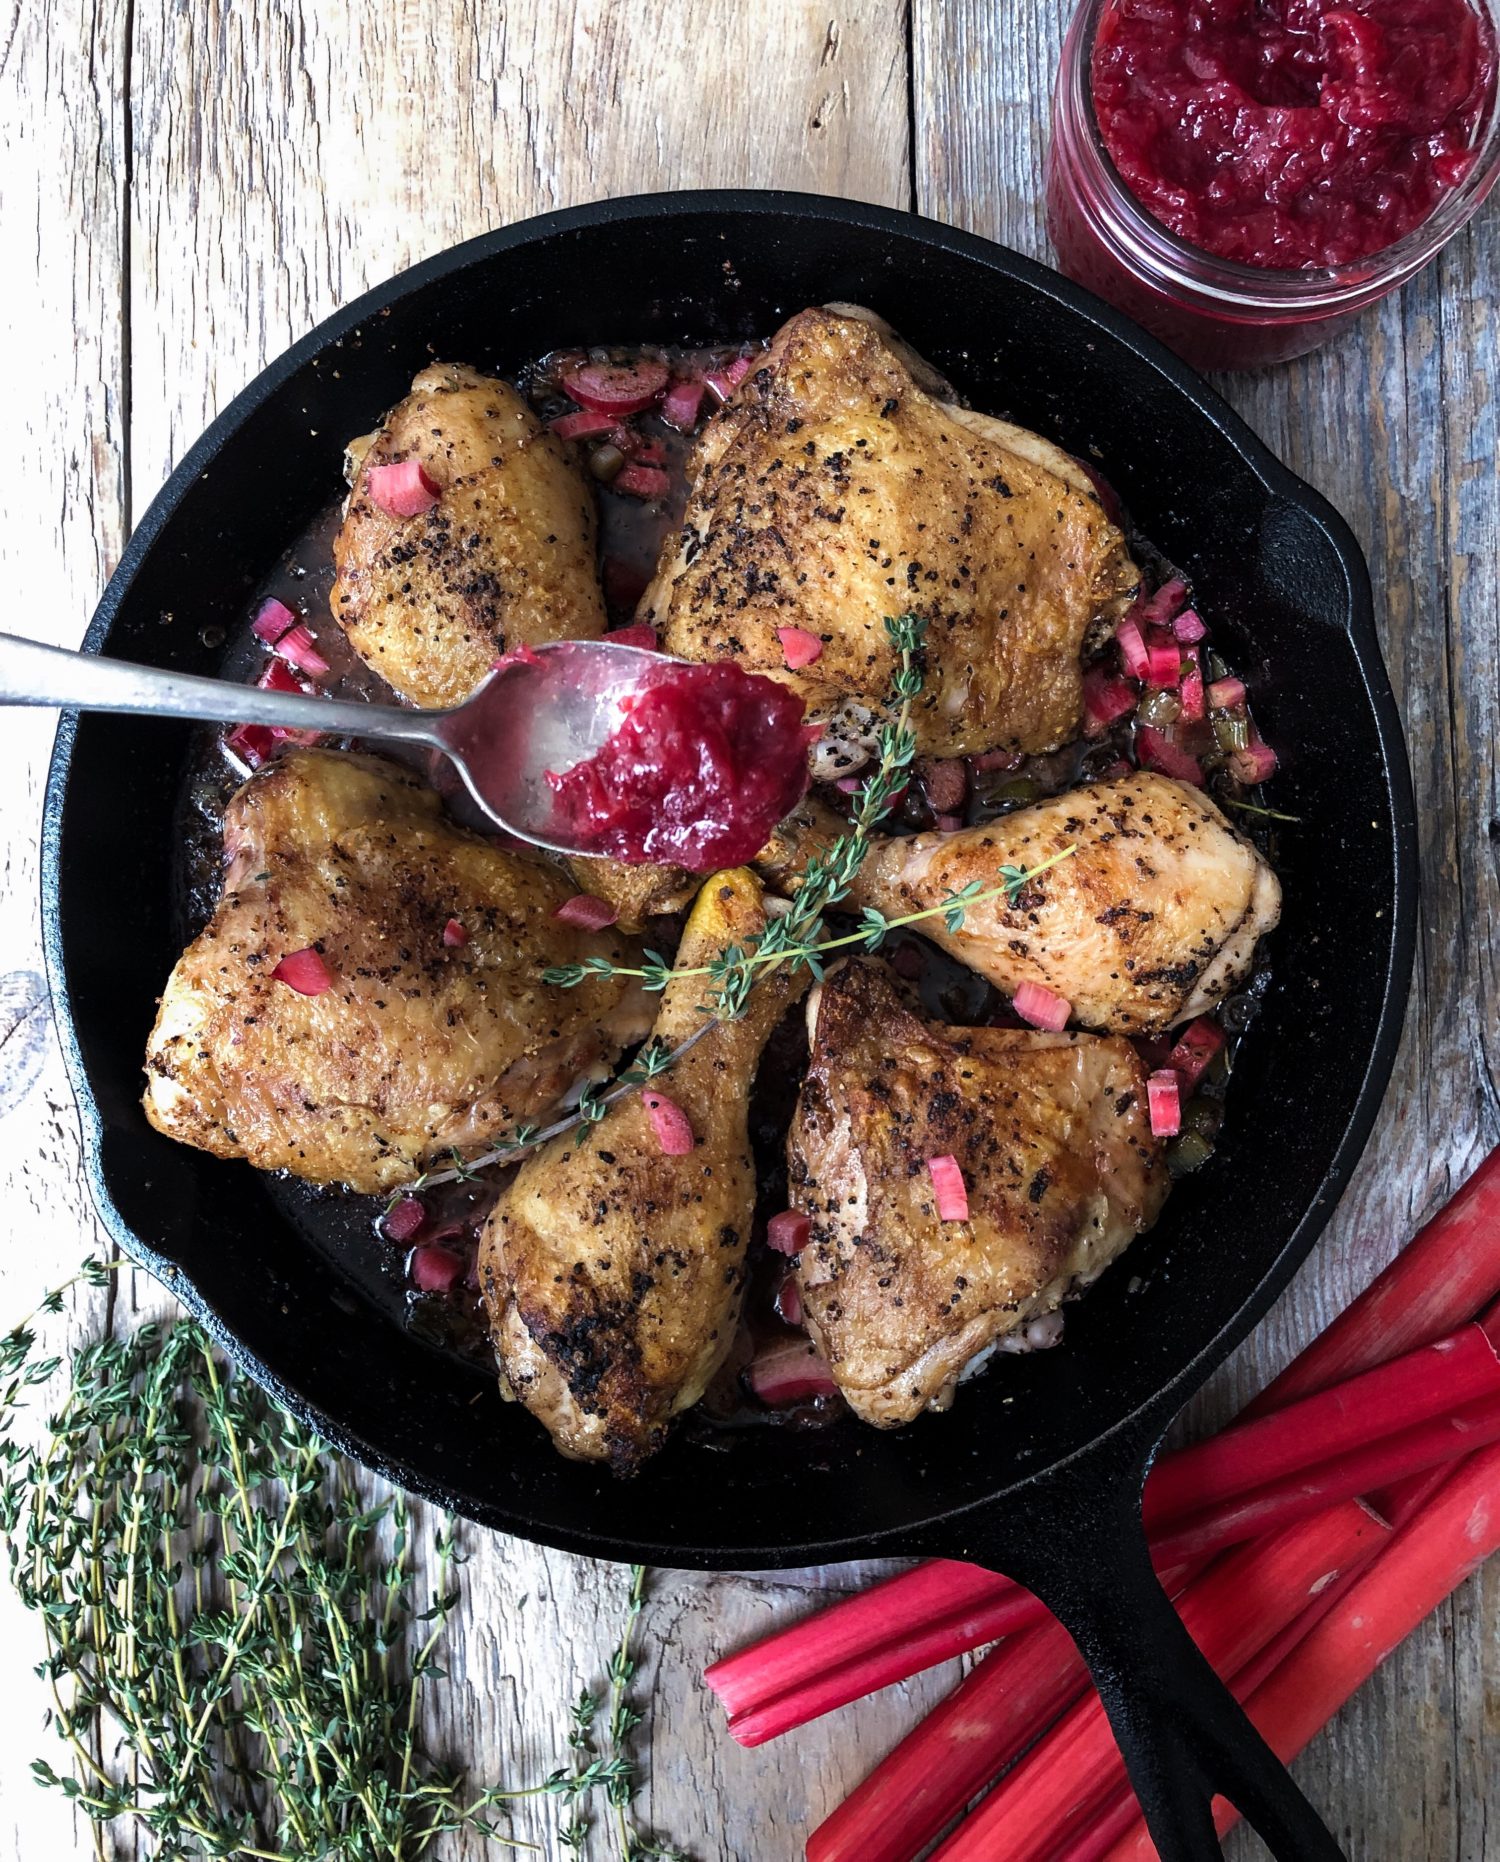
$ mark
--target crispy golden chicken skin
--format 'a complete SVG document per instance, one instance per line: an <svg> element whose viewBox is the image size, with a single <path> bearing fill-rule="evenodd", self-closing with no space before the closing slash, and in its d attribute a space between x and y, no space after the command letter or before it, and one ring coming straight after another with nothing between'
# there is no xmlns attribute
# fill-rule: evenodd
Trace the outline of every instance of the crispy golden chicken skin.
<svg viewBox="0 0 1500 1862"><path fill-rule="evenodd" d="M867 317L811 308L788 321L730 403L708 424L689 463L690 491L684 526L642 599L640 614L661 626L666 650L690 659L734 658L748 670L776 676L802 694L814 718L827 719L851 703L874 709L888 693L895 664L883 619L910 609L927 618L926 683L913 722L921 752L949 756L1003 747L1040 753L1077 735L1082 705L1080 650L1093 624L1113 615L1140 579L1123 541L1076 463L1038 437L938 400L917 383L900 350ZM821 656L799 671L788 671L777 628L803 628L822 641Z"/></svg>
<svg viewBox="0 0 1500 1862"><path fill-rule="evenodd" d="M332 612L358 654L403 696L422 707L460 704L481 683L499 653L526 644L599 635L606 622L595 562L596 519L593 495L563 443L545 429L519 393L504 381L445 363L424 369L374 437L352 443L349 455L358 462L344 523L333 547L337 577L331 595ZM369 468L418 458L441 492L435 507L416 517L393 516L373 503L366 484Z"/></svg>
<svg viewBox="0 0 1500 1862"><path fill-rule="evenodd" d="M599 954L633 964L636 948L615 931L590 934L556 923L552 914L574 889L556 869L457 827L444 814L438 797L401 766L372 756L302 748L282 754L233 796L223 822L228 868L219 907L171 972L147 1050L145 1110L158 1131L218 1155L369 1193L392 1189L452 1146L464 1152L551 1109L579 1076L603 1070L650 1020L643 995L618 979L597 977L572 992L542 984L542 968ZM283 957L312 947L320 952L332 986L308 996L271 974ZM468 942L444 942L449 920L456 920Z"/></svg>
<svg viewBox="0 0 1500 1862"><path fill-rule="evenodd" d="M1025 885L1012 905L1004 894L970 906L954 932L936 915L918 926L923 934L1008 994L1029 980L1068 999L1072 1020L1090 1028L1129 1034L1161 1032L1216 1005L1249 975L1257 941L1279 922L1280 885L1268 863L1201 790L1153 772L1139 771L1089 783L965 830L878 839L849 891L848 901L896 917L935 906L967 886L999 887L1006 867L1032 871L1071 845L1078 850ZM789 817L757 864L784 883L837 828L835 817L811 802Z"/></svg>
<svg viewBox="0 0 1500 1862"><path fill-rule="evenodd" d="M763 1045L807 982L779 972L758 983L741 1020L715 1024L657 1084L690 1121L696 1145L685 1156L664 1153L640 1093L614 1104L581 1144L565 1134L524 1162L489 1219L481 1244L480 1280L505 1385L545 1425L565 1455L605 1461L627 1473L661 1445L671 1418L697 1402L732 1343L743 1294L746 1249L755 1200L755 1176L748 1136L747 1098ZM757 938L766 923L758 881L743 870L716 875L703 885L676 958L681 972ZM673 1047L704 1025L705 978L678 975L665 989L653 1034Z"/></svg>
<svg viewBox="0 0 1500 1862"><path fill-rule="evenodd" d="M881 1428L907 1423L927 1406L945 1407L961 1374L978 1353L1056 1307L1074 1282L1092 1279L1159 1213L1169 1182L1147 1115L1145 1069L1124 1038L956 1027L928 1022L912 1010L883 965L861 958L832 971L810 1004L811 1062L788 1139L792 1201L813 1223L796 1269L808 1329L855 1414ZM955 1157L967 1185L968 1221L939 1219L928 1161Z"/></svg>

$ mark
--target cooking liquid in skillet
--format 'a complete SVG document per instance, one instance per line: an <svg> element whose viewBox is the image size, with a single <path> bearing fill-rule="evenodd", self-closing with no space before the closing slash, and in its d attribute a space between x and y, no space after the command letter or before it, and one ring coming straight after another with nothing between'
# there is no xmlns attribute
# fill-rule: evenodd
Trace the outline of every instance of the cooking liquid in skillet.
<svg viewBox="0 0 1500 1862"><path fill-rule="evenodd" d="M772 1410L748 1392L743 1374L759 1348L801 1335L779 1316L775 1300L788 1263L764 1245L765 1223L788 1203L784 1143L806 1059L805 1008L799 1003L773 1037L750 1098L750 1128L758 1184L744 1320L725 1365L698 1407L679 1426L718 1435L755 1425L817 1427L839 1418L843 1404L827 1397ZM473 1269L451 1294L417 1292L408 1282L407 1251L382 1234L378 1222L387 1200L319 1188L282 1173L261 1175L277 1216L292 1225L353 1299L362 1296L429 1345L493 1376L493 1363ZM227 641L218 676L250 682L265 668L266 648L251 634L251 619L268 596L279 599L306 619L331 670L318 687L328 695L390 704L390 689L355 656L330 614L332 547L342 516L342 494L292 546L249 608L240 634ZM184 947L211 917L221 889L223 808L246 774L226 752L221 730L196 732L178 802L176 929ZM610 490L604 479L599 500L602 579L612 627L627 625L668 533L680 525L685 499L684 464L692 440L648 415L638 425L665 449L670 495L653 503ZM1109 733L984 772L970 766L964 821L987 820L1098 774L1128 755L1134 721L1126 718ZM909 932L888 940L884 954L913 987L930 1017L968 1025L1024 1026L990 984ZM1183 1110L1183 1138L1205 1153L1218 1129L1233 1057L1270 977L1264 967L1218 1012L1229 1042ZM420 1235L473 1259L478 1230L509 1173L491 1169L478 1181L448 1184L422 1193L429 1215ZM383 744L382 753L407 757L443 795L453 817L481 832L491 832L444 758ZM516 378L544 420L573 410L556 385L561 357L541 358ZM912 782L889 827L903 834L931 829L939 819L920 780ZM652 348L644 353L666 360L682 375L721 368L741 351ZM1145 540L1131 533L1132 551L1159 583L1171 573ZM665 921L650 941L670 949L680 925ZM628 362L643 352L616 347L595 357ZM824 785L820 798L841 807L848 798ZM1258 831L1259 818L1241 816L1236 824ZM354 747L354 740L325 740L334 748Z"/></svg>

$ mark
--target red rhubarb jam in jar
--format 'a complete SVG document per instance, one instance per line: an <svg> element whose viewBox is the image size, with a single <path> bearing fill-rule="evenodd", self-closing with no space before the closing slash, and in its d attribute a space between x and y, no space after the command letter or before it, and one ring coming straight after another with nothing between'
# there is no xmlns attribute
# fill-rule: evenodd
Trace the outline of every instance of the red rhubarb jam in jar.
<svg viewBox="0 0 1500 1862"><path fill-rule="evenodd" d="M1047 170L1047 223L1063 270L1140 321L1198 366L1236 368L1284 360L1313 348L1416 272L1476 211L1500 174L1495 0L1083 0L1064 39Z"/></svg>

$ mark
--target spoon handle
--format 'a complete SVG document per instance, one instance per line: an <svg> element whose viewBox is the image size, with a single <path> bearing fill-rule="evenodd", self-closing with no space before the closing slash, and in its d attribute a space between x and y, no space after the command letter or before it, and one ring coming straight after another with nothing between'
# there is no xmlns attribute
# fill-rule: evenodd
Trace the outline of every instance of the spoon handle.
<svg viewBox="0 0 1500 1862"><path fill-rule="evenodd" d="M246 723L439 745L435 725L442 713L410 712L393 707L268 691L255 686L178 673L106 657L69 651L0 633L0 704L31 705L231 723Z"/></svg>

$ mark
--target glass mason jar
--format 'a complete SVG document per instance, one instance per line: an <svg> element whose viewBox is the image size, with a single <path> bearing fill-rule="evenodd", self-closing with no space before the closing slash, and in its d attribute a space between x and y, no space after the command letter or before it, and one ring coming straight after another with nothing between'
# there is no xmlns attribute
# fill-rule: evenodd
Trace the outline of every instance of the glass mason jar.
<svg viewBox="0 0 1500 1862"><path fill-rule="evenodd" d="M1103 144L1094 110L1090 72L1097 26L1111 0L1082 0L1065 36L1054 96L1052 139L1045 168L1048 229L1062 270L1159 336L1184 359L1201 368L1251 368L1303 355L1348 325L1360 312L1395 289L1426 264L1478 209L1500 176L1500 112L1493 91L1476 143L1476 159L1463 181L1443 196L1429 217L1400 240L1364 259L1329 268L1278 271L1225 260L1192 246L1158 221L1127 188ZM1500 24L1500 0L1472 0L1494 28Z"/></svg>

